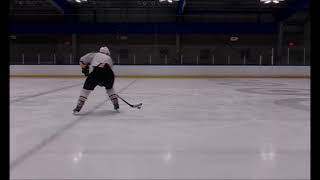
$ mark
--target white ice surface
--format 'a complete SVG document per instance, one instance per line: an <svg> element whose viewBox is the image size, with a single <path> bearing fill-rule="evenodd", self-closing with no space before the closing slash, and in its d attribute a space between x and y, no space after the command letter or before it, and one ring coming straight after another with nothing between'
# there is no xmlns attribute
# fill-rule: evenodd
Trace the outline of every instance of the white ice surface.
<svg viewBox="0 0 320 180"><path fill-rule="evenodd" d="M11 78L10 83L10 175L12 179L103 179L128 178L132 179L169 178L197 179L202 178L227 178L258 179L265 178L306 179L310 178L310 79L128 79L122 78L116 79L115 88L123 98L133 103L143 103L142 109L133 109L120 101L120 112L114 111L110 102L106 101L107 97L103 88L99 87L91 94L79 116L72 115L71 110L75 107L84 79L47 79Z"/></svg>

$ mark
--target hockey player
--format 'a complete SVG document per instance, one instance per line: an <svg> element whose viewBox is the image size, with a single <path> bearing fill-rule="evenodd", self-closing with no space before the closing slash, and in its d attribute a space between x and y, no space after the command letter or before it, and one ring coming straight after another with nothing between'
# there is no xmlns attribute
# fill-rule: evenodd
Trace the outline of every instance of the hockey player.
<svg viewBox="0 0 320 180"><path fill-rule="evenodd" d="M107 93L113 104L115 110L119 110L119 105L117 96L113 88L114 80L113 64L112 60L110 56L110 50L106 47L101 47L98 53L88 53L80 58L80 65L82 69L82 73L87 77L84 84L79 97L76 108L72 111L75 114L80 111L83 106L89 95L94 89L97 85L105 87ZM89 72L89 65L94 68L90 74Z"/></svg>

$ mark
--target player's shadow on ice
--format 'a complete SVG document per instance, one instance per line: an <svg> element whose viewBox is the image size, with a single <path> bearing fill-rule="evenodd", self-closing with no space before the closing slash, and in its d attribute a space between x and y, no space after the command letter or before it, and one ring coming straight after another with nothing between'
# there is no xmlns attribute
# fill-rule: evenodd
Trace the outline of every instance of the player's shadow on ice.
<svg viewBox="0 0 320 180"><path fill-rule="evenodd" d="M84 112L80 114L77 115L80 116L87 116L85 115L92 116L100 116L98 117L102 116L106 116L115 115L120 113L120 111L112 110L99 110L101 111L88 112Z"/></svg>

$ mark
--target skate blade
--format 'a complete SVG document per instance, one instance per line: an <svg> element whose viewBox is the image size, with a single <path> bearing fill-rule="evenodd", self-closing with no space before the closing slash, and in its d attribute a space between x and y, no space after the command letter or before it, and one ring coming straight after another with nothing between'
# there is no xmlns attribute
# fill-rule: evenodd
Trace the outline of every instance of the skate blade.
<svg viewBox="0 0 320 180"><path fill-rule="evenodd" d="M76 116L81 114L80 113L80 112L73 111L75 112L71 113Z"/></svg>

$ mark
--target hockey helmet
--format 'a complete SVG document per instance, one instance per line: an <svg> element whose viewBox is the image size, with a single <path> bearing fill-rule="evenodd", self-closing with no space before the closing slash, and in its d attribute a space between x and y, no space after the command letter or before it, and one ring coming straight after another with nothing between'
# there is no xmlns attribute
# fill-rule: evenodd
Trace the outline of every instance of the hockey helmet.
<svg viewBox="0 0 320 180"><path fill-rule="evenodd" d="M99 52L103 53L107 55L110 55L110 51L109 51L108 47L104 46L106 47L101 47L99 51Z"/></svg>

